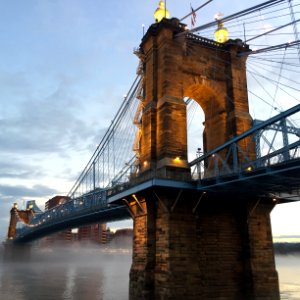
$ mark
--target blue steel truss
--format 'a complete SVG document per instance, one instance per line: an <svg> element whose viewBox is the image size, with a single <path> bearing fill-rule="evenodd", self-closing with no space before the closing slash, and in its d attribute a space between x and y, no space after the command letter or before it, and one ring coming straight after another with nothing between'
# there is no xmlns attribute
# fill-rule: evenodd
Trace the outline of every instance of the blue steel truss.
<svg viewBox="0 0 300 300"><path fill-rule="evenodd" d="M123 205L109 204L107 200L107 190L98 188L78 198L71 199L42 213L36 214L34 215L29 224L25 224L22 228L17 229L15 241L20 242L28 241L68 228L75 228L86 224L99 223L99 219L102 222L115 221L125 219L130 217L129 213Z"/></svg>
<svg viewBox="0 0 300 300"><path fill-rule="evenodd" d="M266 121L255 121L253 127L237 137L235 137L211 151L202 155L190 162L190 166L194 167L192 175L194 179L199 180L211 178L219 179L224 176L229 176L239 174L250 173L262 168L268 169L269 166L285 163L289 161L298 159L300 156L299 148L300 142L300 129L293 126L287 126L287 124L292 124L291 117L294 117L300 110L300 104L294 107L273 117Z"/></svg>

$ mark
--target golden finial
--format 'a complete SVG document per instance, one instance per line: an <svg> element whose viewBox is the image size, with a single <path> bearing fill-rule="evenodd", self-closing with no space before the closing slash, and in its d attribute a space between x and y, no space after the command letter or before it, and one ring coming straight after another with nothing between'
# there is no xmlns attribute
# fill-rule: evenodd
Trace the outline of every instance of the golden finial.
<svg viewBox="0 0 300 300"><path fill-rule="evenodd" d="M163 0L160 0L159 3L158 7L154 13L154 17L156 22L158 23L159 22L164 18L169 18L170 16L170 14L168 10L166 9L165 4Z"/></svg>
<svg viewBox="0 0 300 300"><path fill-rule="evenodd" d="M217 13L215 16L215 20L217 21L218 25L218 27L214 34L215 40L217 42L221 43L225 43L229 38L229 33L227 29L227 28L224 27L222 20L223 14L221 13Z"/></svg>

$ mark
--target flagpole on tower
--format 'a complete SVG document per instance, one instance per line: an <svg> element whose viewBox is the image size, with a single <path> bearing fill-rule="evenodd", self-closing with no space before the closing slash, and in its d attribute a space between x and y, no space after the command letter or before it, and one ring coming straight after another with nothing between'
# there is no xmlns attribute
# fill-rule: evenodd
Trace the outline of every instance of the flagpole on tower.
<svg viewBox="0 0 300 300"><path fill-rule="evenodd" d="M179 20L182 21L193 14L197 11L202 8L214 0L209 0L202 5L197 8L198 9L193 10L193 11L182 18Z"/></svg>

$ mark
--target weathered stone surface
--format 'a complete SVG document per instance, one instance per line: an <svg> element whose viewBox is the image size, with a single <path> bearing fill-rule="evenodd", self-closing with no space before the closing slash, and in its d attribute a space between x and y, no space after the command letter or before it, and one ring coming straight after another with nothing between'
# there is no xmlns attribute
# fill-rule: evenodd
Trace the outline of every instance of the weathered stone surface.
<svg viewBox="0 0 300 300"><path fill-rule="evenodd" d="M211 150L251 127L252 121L248 107L246 76L245 66L246 56L237 56L238 52L248 51L248 47L237 41L230 41L225 45L221 46L213 42L196 37L183 35L179 38L174 37L174 32L184 31L183 27L172 21L165 20L160 24L153 25L148 31L140 47L145 56L144 63L144 81L145 99L144 103L145 109L142 118L142 134L140 152L141 172L151 169L156 172L159 176L163 177L171 174L165 170L168 166L174 166L174 158L179 157L182 163L176 167L186 168L186 178L188 177L187 158L187 138L186 107L183 101L184 97L190 97L201 106L205 114L205 130L206 136L204 146L206 152ZM248 150L250 141L245 140L241 147ZM178 177L178 171L173 169L174 177ZM151 105L152 109L147 108Z"/></svg>
<svg viewBox="0 0 300 300"><path fill-rule="evenodd" d="M130 280L130 299L231 299L279 299L278 278L275 267L270 220L269 214L275 204L269 199L259 200L235 197L233 194L231 199L225 200L209 194L205 195L194 213L193 212L198 197L192 192L173 190L156 190L157 199L148 191L145 200L146 206L150 208L151 212L134 218L134 249Z"/></svg>
<svg viewBox="0 0 300 300"><path fill-rule="evenodd" d="M269 214L275 204L269 199L261 200L234 194L208 192L204 195L195 191L181 190L174 188L147 189L135 195L140 202L134 200L133 196L128 198L134 218L134 234L133 261L130 273L130 300L150 299L173 300L215 299L238 300L275 300L279 300L278 279L275 267ZM160 177L181 180L189 180L190 172L187 163L187 133L185 97L193 98L202 108L205 114L204 151L209 151L251 127L252 120L249 114L248 107L245 64L246 58L237 56L238 52L248 51L248 47L237 41L230 41L224 45L186 34L184 27L175 19L163 21L150 27L140 47L145 56L144 65L144 90L145 94L140 153L140 181L147 176ZM253 146L250 140L238 145L243 149L248 149L254 155ZM179 37L173 35L179 32L183 34ZM225 150L222 155L227 156Z"/></svg>

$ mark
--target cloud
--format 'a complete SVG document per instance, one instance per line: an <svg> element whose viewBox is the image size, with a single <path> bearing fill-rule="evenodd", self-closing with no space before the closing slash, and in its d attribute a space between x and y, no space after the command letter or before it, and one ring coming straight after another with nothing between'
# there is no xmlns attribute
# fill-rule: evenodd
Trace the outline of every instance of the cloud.
<svg viewBox="0 0 300 300"><path fill-rule="evenodd" d="M30 197L34 198L37 197L45 197L50 196L54 194L57 194L57 190L47 187L49 186L41 185L35 185L31 188L27 187L23 185L15 185L11 186L7 185L0 185L0 196L9 199L21 197L23 198Z"/></svg>
<svg viewBox="0 0 300 300"><path fill-rule="evenodd" d="M19 71L12 71L10 70L6 72L1 71L0 76L0 80L1 96L6 98L6 101L4 101L1 104L2 109L10 104L10 102L13 98L14 101L22 99L30 92L30 84L27 78L26 77L25 72ZM0 118L1 116L1 110L0 112Z"/></svg>
<svg viewBox="0 0 300 300"><path fill-rule="evenodd" d="M0 170L1 168L0 178L15 178L26 179L35 177L36 178L42 176L42 172L35 166L30 165L32 164L28 164L14 160L16 161L10 160L6 161L2 159L0 159Z"/></svg>
<svg viewBox="0 0 300 300"><path fill-rule="evenodd" d="M8 103L6 110L10 113L0 119L0 137L1 151L12 153L55 152L64 151L80 147L84 148L85 143L82 142L95 136L96 129L89 126L89 122L84 120L80 113L83 103L73 94L68 89L68 84L61 82L59 86L48 96L37 99L33 96L34 92L33 89L24 99L18 103L14 102L11 108Z"/></svg>

